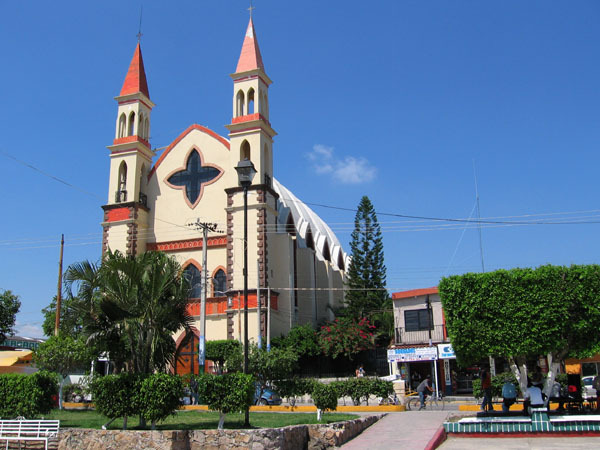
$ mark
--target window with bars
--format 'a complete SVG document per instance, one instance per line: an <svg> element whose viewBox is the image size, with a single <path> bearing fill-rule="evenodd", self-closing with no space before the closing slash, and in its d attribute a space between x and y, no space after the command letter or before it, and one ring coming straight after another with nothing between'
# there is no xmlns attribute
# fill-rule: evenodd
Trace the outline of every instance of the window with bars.
<svg viewBox="0 0 600 450"><path fill-rule="evenodd" d="M433 330L433 322L432 317L431 310L424 308L426 309L413 310L409 310L404 312L405 329L407 332L412 331Z"/></svg>

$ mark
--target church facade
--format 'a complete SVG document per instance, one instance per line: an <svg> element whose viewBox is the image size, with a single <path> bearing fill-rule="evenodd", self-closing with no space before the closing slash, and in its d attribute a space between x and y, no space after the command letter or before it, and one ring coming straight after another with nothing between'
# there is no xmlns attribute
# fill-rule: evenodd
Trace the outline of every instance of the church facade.
<svg viewBox="0 0 600 450"><path fill-rule="evenodd" d="M191 333L181 332L173 338L177 341L176 373L198 372L193 350L199 345L201 287L206 284L206 340L243 339L243 296L244 212L243 193L235 167L246 158L255 166L256 174L248 191L248 336L253 341L285 334L295 325L309 323L315 325L333 317L332 311L343 304L344 273L349 260L337 238L325 222L274 178L273 168L275 132L271 125L269 110L269 88L271 81L266 73L253 25L250 18L235 73L231 75L233 82L233 111L226 138L201 125L191 124L157 157L150 145L151 112L155 104L151 101L139 41L117 101L118 105L115 136L110 152L110 172L107 204L103 206L103 253L110 249L133 255L147 251L163 251L175 257L182 266L191 284L189 311L195 321ZM213 225L207 235L206 283L202 283L203 233L189 224L196 222Z"/></svg>

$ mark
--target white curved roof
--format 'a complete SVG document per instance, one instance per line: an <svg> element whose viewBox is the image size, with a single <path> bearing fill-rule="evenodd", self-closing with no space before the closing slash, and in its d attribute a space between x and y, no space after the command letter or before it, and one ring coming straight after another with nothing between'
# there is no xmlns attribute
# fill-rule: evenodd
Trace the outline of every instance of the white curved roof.
<svg viewBox="0 0 600 450"><path fill-rule="evenodd" d="M311 209L275 179L273 179L273 188L279 196L277 205L278 215L278 229L283 230L287 224L287 220L290 213L292 215L297 234L301 239L299 243L302 247L306 247L307 236L310 229L312 236L317 257L321 260L329 259L333 266L338 270L345 270L349 263L349 257L344 251L338 239L326 223ZM325 258L327 249L329 250L330 258Z"/></svg>

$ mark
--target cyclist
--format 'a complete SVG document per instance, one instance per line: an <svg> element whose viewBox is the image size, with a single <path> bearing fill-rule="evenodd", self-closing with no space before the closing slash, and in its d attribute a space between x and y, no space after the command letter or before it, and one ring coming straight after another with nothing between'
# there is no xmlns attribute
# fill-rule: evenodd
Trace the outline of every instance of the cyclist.
<svg viewBox="0 0 600 450"><path fill-rule="evenodd" d="M425 409L426 396L434 391L431 386L431 375L427 375L427 377L421 382L417 388L418 393L420 401L420 406L419 410Z"/></svg>

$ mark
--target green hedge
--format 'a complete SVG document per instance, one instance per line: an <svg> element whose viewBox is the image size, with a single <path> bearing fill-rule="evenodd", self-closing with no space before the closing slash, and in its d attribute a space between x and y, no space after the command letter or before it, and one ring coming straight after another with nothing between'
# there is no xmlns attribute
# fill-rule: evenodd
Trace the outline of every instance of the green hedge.
<svg viewBox="0 0 600 450"><path fill-rule="evenodd" d="M180 399L183 395L183 383L180 376L159 373L146 376L140 376L126 373L115 375L108 375L100 377L96 377L92 380L91 387L94 402L98 411L103 415L111 419L139 415L146 419L154 422L162 420L176 411L180 404Z"/></svg>
<svg viewBox="0 0 600 450"><path fill-rule="evenodd" d="M512 372L504 372L492 377L492 397L502 397L502 387L507 380L511 382L515 385L517 396L521 395L520 391L520 387L518 382ZM476 398L483 398L483 391L481 387L481 379L473 379L473 396Z"/></svg>
<svg viewBox="0 0 600 450"><path fill-rule="evenodd" d="M31 375L15 374L4 374L0 375L0 411L0 417L5 418L11 418L23 416L29 419L50 412L54 405L53 396L58 395L58 379L56 375L48 372L41 371Z"/></svg>

